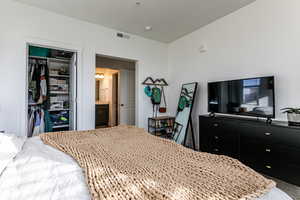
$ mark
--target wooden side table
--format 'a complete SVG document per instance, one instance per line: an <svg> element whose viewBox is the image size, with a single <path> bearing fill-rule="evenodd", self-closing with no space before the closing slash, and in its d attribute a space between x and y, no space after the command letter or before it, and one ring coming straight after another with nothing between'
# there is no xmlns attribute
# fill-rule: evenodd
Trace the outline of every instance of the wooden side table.
<svg viewBox="0 0 300 200"><path fill-rule="evenodd" d="M155 135L155 136L159 136L167 138L170 138L172 134L173 130L174 123L175 121L175 117L167 116L161 116L159 117L154 117L148 118L148 132Z"/></svg>

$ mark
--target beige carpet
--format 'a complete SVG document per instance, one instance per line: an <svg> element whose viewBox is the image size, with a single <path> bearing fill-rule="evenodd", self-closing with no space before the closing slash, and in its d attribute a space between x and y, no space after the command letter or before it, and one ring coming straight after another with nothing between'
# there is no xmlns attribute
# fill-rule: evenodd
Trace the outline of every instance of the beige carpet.
<svg viewBox="0 0 300 200"><path fill-rule="evenodd" d="M277 187L288 194L290 196L295 200L300 200L300 187L299 187L295 185L290 184L278 179L271 177L267 177L271 179L272 179L277 183Z"/></svg>

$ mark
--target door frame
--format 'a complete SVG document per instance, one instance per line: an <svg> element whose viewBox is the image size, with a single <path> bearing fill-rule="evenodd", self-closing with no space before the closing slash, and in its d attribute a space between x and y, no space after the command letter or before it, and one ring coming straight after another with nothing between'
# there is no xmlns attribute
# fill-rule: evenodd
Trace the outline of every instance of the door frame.
<svg viewBox="0 0 300 200"><path fill-rule="evenodd" d="M135 126L139 127L139 120L138 122L139 116L139 78L139 62L137 59L126 57L120 57L112 55L103 54L99 53L96 53L95 56L95 61L97 57L97 56L110 58L118 60L122 60L134 62L135 64ZM96 72L96 68L97 68L96 64L96 60L95 62L94 75ZM118 74L118 79L120 79L120 74ZM118 105L118 113L120 109ZM118 114L118 119L120 116L120 114ZM119 99L118 98L118 103L120 103ZM118 84L120 84L120 81L118 81ZM121 87L118 87L118 91L120 88ZM118 121L119 123L119 118ZM95 123L95 119L94 122ZM95 126L95 124L93 125ZM118 92L119 94L119 91ZM95 111L94 112L95 114Z"/></svg>
<svg viewBox="0 0 300 200"><path fill-rule="evenodd" d="M68 44L61 42L52 41L41 39L31 38L27 38L25 41L25 63L26 68L25 79L25 108L24 113L25 119L23 127L25 127L25 133L27 138L28 134L28 110L29 106L28 101L28 90L29 84L28 80L29 58L29 46L33 46L47 48L72 52L76 54L76 62L75 79L74 77L75 91L76 91L74 99L74 106L75 110L74 115L74 125L73 129L78 131L78 106L79 108L78 101L79 96L78 93L78 86L79 78L78 74L80 74L82 70L82 48L78 47Z"/></svg>

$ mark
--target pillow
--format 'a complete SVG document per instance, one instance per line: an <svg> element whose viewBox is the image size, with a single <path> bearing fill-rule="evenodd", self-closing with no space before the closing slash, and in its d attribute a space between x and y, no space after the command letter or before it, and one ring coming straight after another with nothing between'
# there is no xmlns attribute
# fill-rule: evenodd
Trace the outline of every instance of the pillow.
<svg viewBox="0 0 300 200"><path fill-rule="evenodd" d="M0 133L0 176L4 170L7 166L15 157L22 149L23 146L26 139L26 138L19 137L15 136L12 134L6 134Z"/></svg>

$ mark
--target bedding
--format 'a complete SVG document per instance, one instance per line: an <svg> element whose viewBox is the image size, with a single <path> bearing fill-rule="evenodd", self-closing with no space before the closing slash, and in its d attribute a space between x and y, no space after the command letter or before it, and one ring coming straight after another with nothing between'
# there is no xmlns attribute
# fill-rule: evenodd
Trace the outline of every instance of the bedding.
<svg viewBox="0 0 300 200"><path fill-rule="evenodd" d="M0 200L58 200L64 199L76 200L87 200L91 199L89 192L82 170L78 165L75 160L66 154L50 146L44 144L39 137L34 137L26 141L21 152L19 152L14 161L9 164L0 177ZM271 191L256 200L293 200L279 189L273 188ZM183 192L179 190L178 192Z"/></svg>
<svg viewBox="0 0 300 200"><path fill-rule="evenodd" d="M20 152L25 141L25 138L15 136L12 134L8 134L0 133L0 175L1 175L3 171L7 166L19 152Z"/></svg>
<svg viewBox="0 0 300 200"><path fill-rule="evenodd" d="M179 199L183 200L200 199L224 199L228 200L249 199L260 197L268 192L275 187L275 182L265 178L236 160L225 156L220 156L204 153L196 152L183 147L171 141L155 137L147 133L143 129L127 126L120 126L118 127L90 131L59 133L48 133L40 136L45 143L54 147L64 152L73 157L82 168L91 194L92 199L155 199L159 200L168 199Z"/></svg>
<svg viewBox="0 0 300 200"><path fill-rule="evenodd" d="M89 200L90 197L81 168L77 164L73 159L62 152L44 144L39 137L33 137L26 141L21 152L16 156L14 162L10 162L0 178L0 200Z"/></svg>

